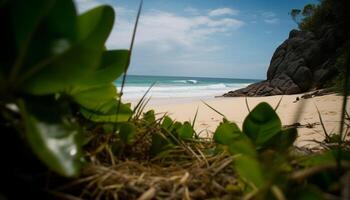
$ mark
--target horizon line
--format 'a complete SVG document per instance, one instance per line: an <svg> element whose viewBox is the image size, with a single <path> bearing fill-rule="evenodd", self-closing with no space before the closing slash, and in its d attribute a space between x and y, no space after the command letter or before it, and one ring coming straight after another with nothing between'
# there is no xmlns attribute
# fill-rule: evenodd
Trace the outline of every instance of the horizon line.
<svg viewBox="0 0 350 200"><path fill-rule="evenodd" d="M209 78L216 79L214 78L223 79L230 79L247 80L255 80L262 81L266 79L252 78L241 78L225 77L216 77L200 76L189 76L183 75L185 76L173 75L157 75L141 74L127 74L127 76L141 76L158 77L172 77L177 78L175 77L188 78ZM119 79L118 77L117 81Z"/></svg>

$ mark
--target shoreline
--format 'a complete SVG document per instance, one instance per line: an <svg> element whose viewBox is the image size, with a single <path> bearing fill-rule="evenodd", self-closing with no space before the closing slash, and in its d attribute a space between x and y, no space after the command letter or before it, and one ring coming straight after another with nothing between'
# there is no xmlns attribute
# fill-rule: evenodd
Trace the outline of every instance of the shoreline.
<svg viewBox="0 0 350 200"><path fill-rule="evenodd" d="M295 144L299 147L317 148L318 144L310 140L322 141L324 138L324 132L320 122L316 106L319 110L324 124L328 134L339 132L339 125L341 113L342 96L334 94L319 96L307 99L301 99L302 94L278 96L258 97L246 97L251 111L259 102L268 102L273 108L277 105L280 99L283 98L277 111L283 126L292 125L299 122L302 127L298 127L298 138ZM192 121L198 108L198 113L195 125L195 130L203 137L211 137L216 128L221 121L223 117L211 109L202 102L203 101L223 114L231 121L235 122L241 128L244 120L248 113L245 101L245 97L233 97L191 98L180 98L151 99L150 103L146 106L146 110L154 109L159 117L166 113L172 118L180 122L187 121ZM300 101L295 101L298 96ZM350 111L349 106L347 106L347 111ZM138 101L134 101L133 104Z"/></svg>

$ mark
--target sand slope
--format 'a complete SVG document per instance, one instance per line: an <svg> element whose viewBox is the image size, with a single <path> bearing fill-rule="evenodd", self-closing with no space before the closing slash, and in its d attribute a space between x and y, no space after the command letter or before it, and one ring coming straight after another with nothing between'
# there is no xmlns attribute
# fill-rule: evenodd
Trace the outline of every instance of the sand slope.
<svg viewBox="0 0 350 200"><path fill-rule="evenodd" d="M299 146L304 146L311 147L316 146L316 143L311 142L308 140L317 140L319 141L324 139L323 129L319 122L320 122L316 107L317 106L320 111L325 126L328 133L338 133L342 102L342 97L335 94L305 99L295 102L296 98L302 95L290 95L284 96L278 109L277 112L281 119L283 125L289 125L298 122L303 125L314 124L311 128L309 127L298 128L299 136L296 143ZM203 137L210 136L222 119L222 117L199 100L188 102L182 102L178 103L174 100L170 100L169 103L158 105L150 105L147 109L155 109L157 113L163 113L167 112L171 117L180 121L193 120L198 107L198 115L195 128ZM223 114L230 120L235 122L241 127L245 117L247 116L248 112L244 97L234 97L232 98L217 98L204 101L219 111ZM274 108L277 104L282 96L274 96L270 97L251 97L247 98L250 109L253 109L259 102L267 102ZM347 110L350 111L349 106L347 106Z"/></svg>

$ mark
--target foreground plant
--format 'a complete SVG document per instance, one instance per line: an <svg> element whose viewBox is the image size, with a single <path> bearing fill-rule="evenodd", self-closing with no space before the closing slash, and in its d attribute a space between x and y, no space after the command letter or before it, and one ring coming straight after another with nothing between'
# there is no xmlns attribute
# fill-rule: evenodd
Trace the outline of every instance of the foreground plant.
<svg viewBox="0 0 350 200"><path fill-rule="evenodd" d="M260 197L266 197L272 195L280 195L284 174L292 169L287 159L287 152L294 142L297 136L297 132L296 128L282 130L282 125L280 120L274 110L266 103L261 103L252 110L246 118L243 124L243 131L240 130L236 124L228 121L222 122L216 130L214 136L214 140L219 144L224 146L234 157L234 167L244 184L242 189L248 193L256 195Z"/></svg>
<svg viewBox="0 0 350 200"><path fill-rule="evenodd" d="M93 9L81 15L77 14L73 0L39 0L29 1L0 1L0 24L2 31L1 44L5 52L0 55L0 98L1 116L7 123L12 123L18 120L17 116L7 113L19 113L22 127L18 127L20 133L25 139L35 154L52 170L64 176L78 175L82 160L82 142L79 136L82 130L77 123L77 114L96 122L110 122L127 121L132 112L128 105L119 103L119 96L113 83L124 71L128 64L129 50L106 50L105 43L114 23L114 12L111 6L101 6Z"/></svg>
<svg viewBox="0 0 350 200"><path fill-rule="evenodd" d="M292 146L297 137L297 128L282 129L281 122L274 109L266 103L259 103L249 114L244 121L242 132L235 123L225 120L219 125L214 134L214 141L218 144L217 151L227 151L233 155L233 167L239 176L241 182L240 189L245 194L245 198L264 199L291 199L324 199L323 190L331 193L340 190L343 186L338 185L336 190L333 184L343 177L347 177L350 167L350 151L342 146L334 150L328 150L315 154L310 155L296 154ZM232 189L232 185L228 189Z"/></svg>
<svg viewBox="0 0 350 200"><path fill-rule="evenodd" d="M151 198L169 199L184 198L205 199L209 198L246 199L326 199L331 196L335 198L343 197L342 193L346 192L349 181L350 160L348 148L343 148L313 152L293 147L293 143L298 135L296 129L283 129L279 118L274 110L267 103L261 103L250 112L243 124L243 130L239 129L237 125L225 119L217 128L213 138L197 138L192 124L188 122L180 123L165 115L159 117L151 110L140 115L136 114L120 129L122 134L113 134L113 140L105 140L107 132L101 132L94 130L92 134L96 133L89 146L90 164L85 168L82 176L70 183L73 188L78 187L82 189L73 192L68 189L58 191L60 195L68 193L87 198L127 198L134 199L144 196ZM339 152L341 156L340 168L337 163Z"/></svg>

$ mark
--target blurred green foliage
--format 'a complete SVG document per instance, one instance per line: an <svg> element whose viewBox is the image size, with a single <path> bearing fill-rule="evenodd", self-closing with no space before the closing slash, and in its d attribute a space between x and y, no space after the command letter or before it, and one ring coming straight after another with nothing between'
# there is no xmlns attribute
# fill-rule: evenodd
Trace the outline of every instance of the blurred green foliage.
<svg viewBox="0 0 350 200"><path fill-rule="evenodd" d="M81 133L81 129L75 119L77 115L76 111L86 118L96 122L108 122L127 121L132 113L130 105L119 103L119 96L113 83L123 72L127 67L129 56L129 50L106 50L105 43L112 29L115 19L113 8L109 6L99 6L78 16L73 0L37 0L29 1L11 0L0 3L0 25L2 29L1 43L5 53L0 54L0 106L5 107L10 104L17 105L24 127L23 134L36 155L51 169L62 175L69 176L76 175L81 165L81 146L78 135Z"/></svg>
<svg viewBox="0 0 350 200"><path fill-rule="evenodd" d="M235 123L229 122L222 122L216 130L214 134L214 140L220 145L227 146L228 150L234 157L234 162L233 166L239 175L242 181L246 183L244 190L247 192L251 192L254 190L259 190L260 196L263 200L270 195L269 190L273 187L277 187L284 173L292 168L286 159L286 152L294 142L297 136L297 132L295 128L284 130L282 128L281 122L275 111L266 103L259 103L249 114L243 122L243 131L241 131Z"/></svg>
<svg viewBox="0 0 350 200"><path fill-rule="evenodd" d="M218 151L227 150L233 157L233 167L237 173L241 183L240 188L245 193L245 198L264 199L323 199L324 197L322 190L330 190L330 186L339 180L339 174L345 173L335 167L340 155L340 160L347 163L350 159L348 150L340 148L310 155L292 155L293 144L297 137L297 128L282 129L281 122L274 109L270 107L267 103L260 103L252 110L243 122L243 128L242 132L235 123L224 120L217 128L213 136L214 140L217 144ZM303 170L298 172L298 168ZM338 170L338 174L333 173ZM304 184L296 184L300 182Z"/></svg>
<svg viewBox="0 0 350 200"><path fill-rule="evenodd" d="M338 1L330 0L320 0L319 3L313 4L309 4L305 5L303 9L292 9L290 13L292 18L299 26L300 30L306 30L311 31L316 33L322 31L323 26L335 26L340 29L348 32L349 28L348 23L349 25L350 19L350 15L348 11L350 4L350 2L346 0L336 0Z"/></svg>
<svg viewBox="0 0 350 200"><path fill-rule="evenodd" d="M336 71L338 71L338 76L337 76L329 82L325 83L327 87L328 86L334 86L339 91L344 91L344 85L346 74L346 70L347 64L346 60L349 53L350 46L350 11L349 13L350 5L350 1L346 0L321 0L316 4L309 4L305 5L303 9L292 9L290 13L293 20L297 23L300 30L313 32L318 38L322 36L328 38L327 34L332 34L333 39L334 40L330 41L334 43L329 45L337 45L337 49L329 59L332 59L332 63L335 67Z"/></svg>

